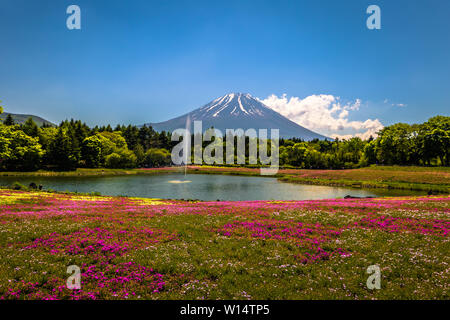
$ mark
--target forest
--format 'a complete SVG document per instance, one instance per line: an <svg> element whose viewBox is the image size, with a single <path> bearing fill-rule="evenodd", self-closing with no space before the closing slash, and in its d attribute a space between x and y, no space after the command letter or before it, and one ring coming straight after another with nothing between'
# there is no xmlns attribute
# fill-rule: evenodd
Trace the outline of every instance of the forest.
<svg viewBox="0 0 450 320"><path fill-rule="evenodd" d="M136 168L168 166L172 164L170 151L179 141L171 141L171 134L167 132L158 132L148 126L118 125L113 129L110 125L92 128L79 120L66 120L55 126L44 125L40 128L31 118L22 124L16 124L12 117L7 117L0 125L0 171L32 171L40 169L51 170L73 170L77 168ZM357 137L346 140L337 139L333 141L322 140L304 141L297 139L280 139L279 144L280 166L285 167L316 169L339 169L364 167L372 164L391 165L450 166L450 116L435 116L420 124L397 123L383 128L376 138L372 137L365 141ZM249 142L247 137L246 145L247 151Z"/></svg>

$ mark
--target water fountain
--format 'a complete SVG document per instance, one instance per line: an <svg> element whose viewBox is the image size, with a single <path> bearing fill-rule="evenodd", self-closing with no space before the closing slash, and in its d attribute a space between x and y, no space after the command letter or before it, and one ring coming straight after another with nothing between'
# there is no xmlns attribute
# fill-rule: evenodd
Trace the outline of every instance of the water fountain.
<svg viewBox="0 0 450 320"><path fill-rule="evenodd" d="M186 119L186 129L187 135L185 135L183 139L184 145L183 154L184 160L183 158L184 166L184 180L172 180L168 181L169 183L176 184L190 183L192 181L186 180L188 161L190 156L190 152L186 152L188 149L190 143L191 135L190 129L191 125L191 121L190 116L189 114Z"/></svg>

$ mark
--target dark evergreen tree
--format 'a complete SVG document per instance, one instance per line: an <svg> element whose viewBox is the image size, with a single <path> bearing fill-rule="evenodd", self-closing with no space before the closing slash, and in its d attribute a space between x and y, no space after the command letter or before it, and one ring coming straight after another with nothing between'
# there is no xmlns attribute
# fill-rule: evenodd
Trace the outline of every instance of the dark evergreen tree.
<svg viewBox="0 0 450 320"><path fill-rule="evenodd" d="M15 125L15 122L12 116L10 115L12 114L8 114L4 122L5 125L7 126L11 126Z"/></svg>
<svg viewBox="0 0 450 320"><path fill-rule="evenodd" d="M49 154L48 158L50 162L50 164L55 165L58 169L65 170L71 170L75 169L78 163L77 153L74 150L71 139L64 129L60 127L54 139L49 146Z"/></svg>
<svg viewBox="0 0 450 320"><path fill-rule="evenodd" d="M29 136L33 137L37 137L39 133L39 128L30 116L22 126L22 131Z"/></svg>

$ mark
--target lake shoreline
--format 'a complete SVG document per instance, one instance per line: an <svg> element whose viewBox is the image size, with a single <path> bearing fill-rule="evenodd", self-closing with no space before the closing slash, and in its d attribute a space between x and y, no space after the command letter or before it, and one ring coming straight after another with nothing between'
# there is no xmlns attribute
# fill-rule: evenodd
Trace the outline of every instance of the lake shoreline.
<svg viewBox="0 0 450 320"><path fill-rule="evenodd" d="M68 193L74 192L78 194L135 197L185 200L186 199L206 201L244 201L271 200L278 201L332 199L348 197L362 198L369 197L385 197L426 195L426 192L418 191L391 189L371 189L301 184L297 183L285 183L274 177L268 177L221 174L216 175L210 174L186 174L173 172L149 175L94 176L88 177L71 176L73 177L56 176L0 177L0 185L7 186L11 189L32 191L42 189L42 191L56 191Z"/></svg>
<svg viewBox="0 0 450 320"><path fill-rule="evenodd" d="M269 177L274 177L283 182L311 185L315 185L370 189L374 188L422 191L446 194L450 193L450 167L410 167L388 166L373 166L359 169L329 170L309 169L280 169L277 174ZM16 177L20 178L29 177L97 177L140 175L176 174L184 173L184 167L164 167L160 168L136 169L88 169L80 168L74 171L47 171L41 170L33 172L0 172L0 177ZM205 174L249 176L257 176L261 177L259 168L216 166L188 166L187 173L192 174Z"/></svg>

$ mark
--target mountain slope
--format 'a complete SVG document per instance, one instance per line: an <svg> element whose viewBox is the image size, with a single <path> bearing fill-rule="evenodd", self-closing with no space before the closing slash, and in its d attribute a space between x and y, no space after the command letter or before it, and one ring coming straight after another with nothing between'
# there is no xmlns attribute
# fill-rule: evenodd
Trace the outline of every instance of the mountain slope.
<svg viewBox="0 0 450 320"><path fill-rule="evenodd" d="M0 115L0 120L4 120L10 113L16 124L22 124L31 117L33 120L38 126L42 126L44 123L48 125L54 126L54 124L40 117L33 115L20 114L16 114L5 112L1 114Z"/></svg>
<svg viewBox="0 0 450 320"><path fill-rule="evenodd" d="M151 126L158 131L173 131L179 128L186 128L187 117L189 116L191 121L201 120L203 125L203 131L211 127L220 129L224 135L227 129L236 129L241 128L245 130L250 128L259 129L280 129L280 137L287 138L297 137L304 140L321 139L328 139L328 138L305 128L295 123L266 106L257 99L248 94L236 93L230 93L214 100L202 107L176 118L163 122L146 124Z"/></svg>

